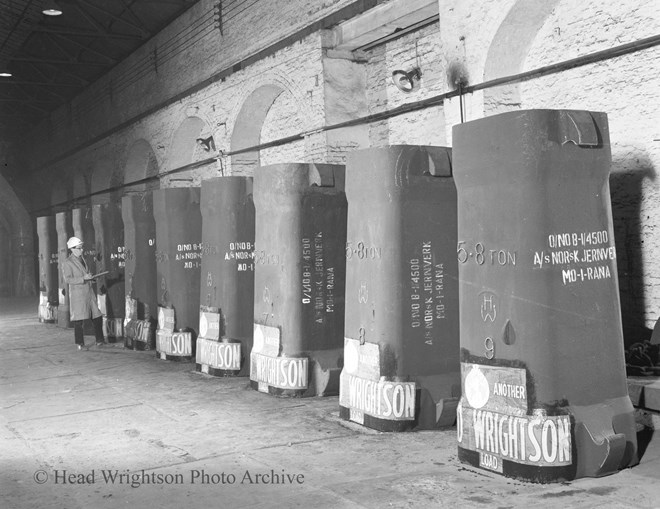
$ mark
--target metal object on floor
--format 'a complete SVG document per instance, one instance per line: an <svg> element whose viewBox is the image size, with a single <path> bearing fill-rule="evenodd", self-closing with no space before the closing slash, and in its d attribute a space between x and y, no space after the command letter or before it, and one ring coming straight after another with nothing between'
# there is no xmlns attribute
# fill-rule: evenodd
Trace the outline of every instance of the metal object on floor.
<svg viewBox="0 0 660 509"><path fill-rule="evenodd" d="M155 334L157 315L156 242L156 226L153 213L153 197L151 192L145 191L128 195L122 197L122 215L124 227L126 315L124 339L125 346L137 350L151 350L155 348Z"/></svg>
<svg viewBox="0 0 660 509"><path fill-rule="evenodd" d="M460 389L458 297L456 247L456 192L451 169L451 150L443 147L401 145L355 151L348 158L346 190L349 204L346 252L347 263L345 347L339 399L341 417L380 431L401 431L413 428L428 429L453 425Z"/></svg>
<svg viewBox="0 0 660 509"><path fill-rule="evenodd" d="M159 308L159 324L156 336L156 348L161 359L176 360L189 360L194 358L199 315L199 302L201 259L201 237L202 221L200 209L200 188L172 188L153 191L153 208L156 227L156 256L157 296ZM164 312L167 319L171 314L175 324L172 329L162 327Z"/></svg>
<svg viewBox="0 0 660 509"><path fill-rule="evenodd" d="M64 280L62 269L64 261L68 258L69 254L66 242L73 234L71 215L71 211L60 211L55 214L57 236L58 256L58 296L57 319L57 326L63 328L72 328L70 316L68 289L68 285Z"/></svg>
<svg viewBox="0 0 660 509"><path fill-rule="evenodd" d="M56 323L58 318L57 313L57 309L59 301L58 294L58 256L57 233L54 216L42 216L37 218L37 228L39 247L38 261L40 298L38 308L38 318L41 323Z"/></svg>
<svg viewBox="0 0 660 509"><path fill-rule="evenodd" d="M454 126L453 135L454 176L458 192L458 241L463 392L457 415L460 460L509 476L543 482L610 474L637 462L636 430L632 404L627 393L614 237L608 180L611 156L607 118L604 113L563 110L525 110L506 113Z"/></svg>
<svg viewBox="0 0 660 509"><path fill-rule="evenodd" d="M255 211L252 197L253 177L226 176L205 180L201 188L202 237L202 253L200 291L199 335L197 339L196 370L215 376L247 376L250 369L248 359L252 347L254 290Z"/></svg>
<svg viewBox="0 0 660 509"><path fill-rule="evenodd" d="M125 279L124 270L125 262L124 239L124 228L121 209L121 202L111 200L106 202L94 204L92 208L92 213L96 242L96 273L109 272L96 279L96 286L99 308L103 314L103 321L104 335L107 341L114 343L123 341L123 325L125 314Z"/></svg>
<svg viewBox="0 0 660 509"><path fill-rule="evenodd" d="M254 200L256 211L254 321L254 342L250 358L250 378L253 389L272 394L291 396L337 395L343 350L346 219L347 207L344 189L345 167L339 165L290 163L257 167L254 178Z"/></svg>

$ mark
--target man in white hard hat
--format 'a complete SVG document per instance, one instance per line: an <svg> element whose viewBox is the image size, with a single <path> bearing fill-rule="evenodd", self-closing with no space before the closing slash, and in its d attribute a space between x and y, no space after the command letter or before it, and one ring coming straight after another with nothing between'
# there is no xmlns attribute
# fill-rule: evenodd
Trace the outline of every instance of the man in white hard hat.
<svg viewBox="0 0 660 509"><path fill-rule="evenodd" d="M102 314L97 306L96 295L92 286L93 277L89 272L83 253L83 243L78 237L71 237L67 242L67 246L72 254L64 261L62 269L64 279L69 288L70 314L71 320L74 327L74 337L78 350L86 349L84 342L83 320L91 318L93 322L97 346L105 343L102 327Z"/></svg>

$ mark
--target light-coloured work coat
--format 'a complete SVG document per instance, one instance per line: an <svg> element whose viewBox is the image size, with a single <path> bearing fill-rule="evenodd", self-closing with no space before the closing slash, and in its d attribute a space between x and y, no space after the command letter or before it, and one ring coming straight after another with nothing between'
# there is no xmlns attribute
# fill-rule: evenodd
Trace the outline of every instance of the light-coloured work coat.
<svg viewBox="0 0 660 509"><path fill-rule="evenodd" d="M89 273L82 259L72 254L64 261L62 269L64 280L68 284L69 292L69 296L70 316L72 321L92 318L96 318L102 315L98 307L96 300L96 295L93 289L91 281L84 281L84 275Z"/></svg>

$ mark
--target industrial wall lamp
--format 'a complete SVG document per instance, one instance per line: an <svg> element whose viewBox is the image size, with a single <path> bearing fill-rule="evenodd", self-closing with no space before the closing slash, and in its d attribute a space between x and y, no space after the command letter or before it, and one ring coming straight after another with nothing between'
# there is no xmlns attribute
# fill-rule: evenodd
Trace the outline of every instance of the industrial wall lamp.
<svg viewBox="0 0 660 509"><path fill-rule="evenodd" d="M43 4L42 13L49 16L58 16L62 14L62 11L58 4L53 0L46 0Z"/></svg>
<svg viewBox="0 0 660 509"><path fill-rule="evenodd" d="M418 82L421 77L421 70L416 67L409 71L399 70L394 70L392 73L392 80L396 87L400 90L404 92L408 93L413 91L417 82Z"/></svg>
<svg viewBox="0 0 660 509"><path fill-rule="evenodd" d="M197 138L196 140L197 144L201 146L204 151L208 152L213 151L214 153L216 149L214 140L212 135L206 138Z"/></svg>

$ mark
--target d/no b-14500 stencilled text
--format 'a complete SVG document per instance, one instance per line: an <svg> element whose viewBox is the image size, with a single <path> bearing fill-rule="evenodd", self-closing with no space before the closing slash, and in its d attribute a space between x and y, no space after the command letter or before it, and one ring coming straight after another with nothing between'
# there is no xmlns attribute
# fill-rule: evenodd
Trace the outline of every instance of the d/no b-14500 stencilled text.
<svg viewBox="0 0 660 509"><path fill-rule="evenodd" d="M611 262L616 259L616 250L606 229L589 232L579 232L551 234L547 236L547 249L533 252L533 268L540 269L557 266L561 269L562 282L564 285L604 279L611 279L615 271Z"/></svg>

